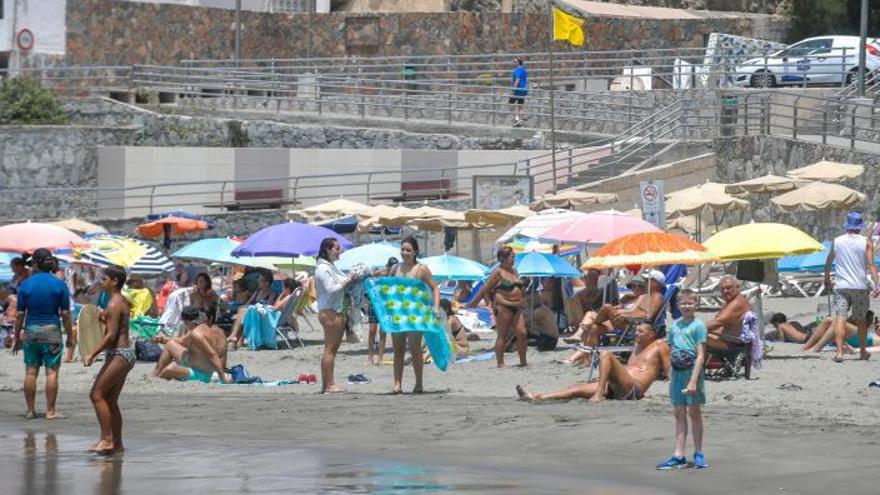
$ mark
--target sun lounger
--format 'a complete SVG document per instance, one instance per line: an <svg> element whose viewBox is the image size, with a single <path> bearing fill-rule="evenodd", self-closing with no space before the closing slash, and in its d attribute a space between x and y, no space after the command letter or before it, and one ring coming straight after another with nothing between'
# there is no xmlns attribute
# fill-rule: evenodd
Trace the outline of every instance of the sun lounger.
<svg viewBox="0 0 880 495"><path fill-rule="evenodd" d="M275 329L278 336L285 342L289 349L293 349L288 335L292 332L294 338L298 342L300 347L305 347L304 343L299 335L299 330L296 321L296 310L300 305L300 301L303 297L304 292L302 288L297 288L288 299L281 310L278 322Z"/></svg>

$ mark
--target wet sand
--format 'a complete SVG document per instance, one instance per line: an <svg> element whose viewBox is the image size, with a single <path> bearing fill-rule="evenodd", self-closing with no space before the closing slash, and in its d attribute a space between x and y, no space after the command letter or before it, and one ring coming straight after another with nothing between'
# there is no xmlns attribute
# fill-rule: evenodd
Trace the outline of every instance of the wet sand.
<svg viewBox="0 0 880 495"><path fill-rule="evenodd" d="M795 344L776 344L755 379L707 383L706 432L705 449L710 469L657 472L652 467L672 452L673 426L666 382L656 382L643 401L591 404L581 400L535 405L516 400L515 384L523 384L532 390L549 391L585 378L585 371L555 362L566 357L567 351L538 353L529 348L530 368L495 369L494 360L454 365L447 374L426 366L426 394L390 396L392 366L368 366L363 344L343 344L337 363L337 378L348 393L336 396L320 396L317 384L274 387L167 382L150 378L151 364L139 363L131 373L121 400L128 443L122 477L145 451L151 454L144 462L157 462L165 445L172 459L184 452L197 457L218 453L218 464L237 464L223 449L249 453L275 453L272 458L284 459L292 449L321 450L334 466L347 456L358 463L393 462L441 472L431 479L453 487L425 485L404 491L387 491L380 486L317 486L315 493L427 493L449 491L460 493L508 492L511 483L522 493L578 493L581 487L595 493L644 493L645 488L674 493L823 493L836 488L849 493L877 493L871 474L879 465L875 435L880 390L867 388L867 383L880 376L880 361L832 363L830 353L804 355ZM0 352L0 430L18 439L31 430L40 444L46 433L76 436L58 449L76 461L98 432L88 394L97 366L87 370L79 362L62 366L59 411L68 417L59 421L24 420L21 358ZM305 349L231 353L230 364L243 363L250 372L266 379L296 378L300 373L317 373L321 349L317 333L303 332L308 345ZM764 309L782 311L803 321L812 317L818 300L770 299ZM202 487L211 486L213 471L180 463L181 475L200 478ZM345 376L364 372L373 382L365 385L345 385ZM284 471L283 460L254 474L254 479ZM407 367L403 390L412 388L412 370ZM465 472L477 482L455 484ZM37 409L44 408L41 382ZM492 342L480 342L477 348L488 348ZM251 479L242 471L235 479Z"/></svg>

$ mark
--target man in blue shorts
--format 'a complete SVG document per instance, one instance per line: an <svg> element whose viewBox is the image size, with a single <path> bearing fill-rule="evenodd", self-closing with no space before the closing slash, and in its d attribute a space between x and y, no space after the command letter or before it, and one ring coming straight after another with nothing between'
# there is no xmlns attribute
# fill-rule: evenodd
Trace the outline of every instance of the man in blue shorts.
<svg viewBox="0 0 880 495"><path fill-rule="evenodd" d="M28 278L19 286L17 296L17 311L14 335L13 355L23 348L26 371L24 383L24 391L27 408L26 418L31 419L36 417L35 404L36 382L40 367L45 367L46 377L47 419L57 419L56 403L58 387L58 372L60 367L62 351L61 325L67 335L67 346L76 346L70 313L70 297L67 285L53 274L57 262L49 250L41 248L35 251L32 258L32 265L35 273Z"/></svg>
<svg viewBox="0 0 880 495"><path fill-rule="evenodd" d="M513 59L515 66L512 76L512 95L509 99L509 104L514 106L515 119L514 122L514 127L522 127L524 122L523 110L527 93L527 71L521 58L517 57Z"/></svg>

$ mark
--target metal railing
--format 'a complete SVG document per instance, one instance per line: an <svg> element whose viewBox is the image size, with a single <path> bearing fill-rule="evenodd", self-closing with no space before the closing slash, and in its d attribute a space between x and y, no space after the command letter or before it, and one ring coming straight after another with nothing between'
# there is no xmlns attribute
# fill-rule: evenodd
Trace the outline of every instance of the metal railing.
<svg viewBox="0 0 880 495"><path fill-rule="evenodd" d="M782 91L782 92L741 93L728 95L729 107L722 111L721 135L738 135L761 134L778 136L871 151L880 151L880 92L863 99L844 97L822 97Z"/></svg>

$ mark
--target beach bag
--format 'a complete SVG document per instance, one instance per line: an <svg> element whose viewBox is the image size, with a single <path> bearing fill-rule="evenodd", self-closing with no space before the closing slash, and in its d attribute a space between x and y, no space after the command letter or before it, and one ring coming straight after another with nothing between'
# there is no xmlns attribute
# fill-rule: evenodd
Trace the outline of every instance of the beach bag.
<svg viewBox="0 0 880 495"><path fill-rule="evenodd" d="M135 342L135 353L137 361L152 362L158 362L162 352L161 346L153 342L138 340L140 341Z"/></svg>
<svg viewBox="0 0 880 495"><path fill-rule="evenodd" d="M677 370L687 370L693 368L696 358L694 354L684 349L674 349L671 354L671 363L673 368Z"/></svg>
<svg viewBox="0 0 880 495"><path fill-rule="evenodd" d="M250 376L244 366L239 364L225 370L225 372L229 374L233 383L238 384L251 384L262 383L261 378L256 376Z"/></svg>

